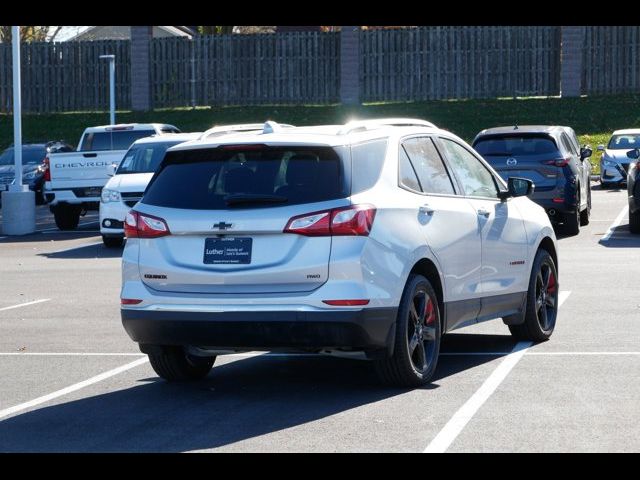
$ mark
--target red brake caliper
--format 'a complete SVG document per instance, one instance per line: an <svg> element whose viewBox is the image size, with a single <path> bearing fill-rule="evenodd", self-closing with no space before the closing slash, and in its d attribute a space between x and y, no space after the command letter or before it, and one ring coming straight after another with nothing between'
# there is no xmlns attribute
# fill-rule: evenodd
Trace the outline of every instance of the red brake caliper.
<svg viewBox="0 0 640 480"><path fill-rule="evenodd" d="M547 293L549 293L551 294L555 292L556 288L556 283L555 276L550 272L549 282L547 288Z"/></svg>
<svg viewBox="0 0 640 480"><path fill-rule="evenodd" d="M435 311L433 303L431 299L432 298L429 298L425 306L425 324L427 325L433 323L435 319Z"/></svg>

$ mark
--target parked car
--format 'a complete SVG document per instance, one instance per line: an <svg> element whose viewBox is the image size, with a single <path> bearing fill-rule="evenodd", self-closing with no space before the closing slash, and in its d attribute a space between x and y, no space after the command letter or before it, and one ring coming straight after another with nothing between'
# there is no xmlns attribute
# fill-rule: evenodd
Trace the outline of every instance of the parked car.
<svg viewBox="0 0 640 480"><path fill-rule="evenodd" d="M492 127L479 132L473 142L473 146L505 180L513 176L530 179L536 185L531 199L543 207L554 224L561 225L565 233L572 235L578 234L580 227L589 224L591 205L591 192L590 179L592 167L589 158L592 154L591 148L587 145L580 147L576 134L572 128L563 126L527 126Z"/></svg>
<svg viewBox="0 0 640 480"><path fill-rule="evenodd" d="M57 227L61 230L74 230L79 222L79 218L89 210L98 210L99 206L101 191L113 172L113 165L117 166L130 146L135 140L157 134L172 133L181 133L178 129L171 125L151 123L152 124L127 124L92 127L85 129L76 151L67 153L51 153L45 160L45 197L54 216Z"/></svg>
<svg viewBox="0 0 640 480"><path fill-rule="evenodd" d="M127 152L117 168L114 175L106 184L101 193L101 200L99 211L100 230L104 244L108 247L121 247L124 240L124 231L123 227L125 216L129 211L142 197L145 189L168 148L190 140L194 140L200 137L202 132L146 137L134 142Z"/></svg>
<svg viewBox="0 0 640 480"><path fill-rule="evenodd" d="M627 181L627 175L630 163L632 159L628 157L627 153L632 150L640 147L640 129L626 129L614 131L606 147L603 145L598 145L597 149L603 152L600 162L600 180L602 188L609 188L624 185Z"/></svg>
<svg viewBox="0 0 640 480"><path fill-rule="evenodd" d="M73 147L67 144L63 141L50 141L48 142L39 142L23 143L22 148L23 180L23 184L28 185L30 190L35 191L35 200L38 205L45 203L43 191L44 183L44 173L45 171L44 160L48 153L73 151ZM15 179L15 166L14 147L10 146L0 154L0 192L8 189L9 185L13 184Z"/></svg>
<svg viewBox="0 0 640 480"><path fill-rule="evenodd" d="M640 233L640 150L636 148L627 153L628 157L632 160L628 169L627 181L627 185L629 209L629 228L632 233L636 234Z"/></svg>
<svg viewBox="0 0 640 480"><path fill-rule="evenodd" d="M372 361L384 382L413 387L428 382L436 369L442 333L481 321L502 317L515 337L539 341L549 339L555 327L558 304L558 263L555 233L543 209L525 197L532 191L532 181L513 177L506 183L466 142L426 121L409 119L380 119L335 126L284 128L268 121L263 131L208 138L169 148L140 201L126 217L121 312L124 329L148 356L156 374L170 381L202 378L210 371L217 355L242 350L304 351L364 356Z"/></svg>

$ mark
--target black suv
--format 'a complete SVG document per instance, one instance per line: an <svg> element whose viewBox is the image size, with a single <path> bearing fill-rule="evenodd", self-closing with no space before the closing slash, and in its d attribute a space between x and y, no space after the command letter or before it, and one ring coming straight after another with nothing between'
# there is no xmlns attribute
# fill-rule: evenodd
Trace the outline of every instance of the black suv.
<svg viewBox="0 0 640 480"><path fill-rule="evenodd" d="M486 129L480 132L473 141L473 146L506 181L510 177L523 177L534 181L535 190L530 198L544 208L553 224L562 226L565 233L572 235L578 234L580 226L588 224L591 206L590 178L592 166L588 159L593 153L589 146L580 146L573 128L561 126L511 126Z"/></svg>
<svg viewBox="0 0 640 480"><path fill-rule="evenodd" d="M72 146L62 141L49 141L47 142L37 142L23 143L22 148L23 179L23 183L29 186L30 190L35 191L36 204L45 204L45 199L43 194L44 178L44 167L43 162L48 153L69 152L75 150ZM14 146L12 145L0 153L0 192L8 189L10 184L14 183L15 173Z"/></svg>

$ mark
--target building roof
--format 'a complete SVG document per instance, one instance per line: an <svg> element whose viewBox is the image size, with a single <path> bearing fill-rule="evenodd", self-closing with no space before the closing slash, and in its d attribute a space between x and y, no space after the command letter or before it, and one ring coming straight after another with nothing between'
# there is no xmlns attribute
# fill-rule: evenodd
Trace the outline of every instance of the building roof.
<svg viewBox="0 0 640 480"><path fill-rule="evenodd" d="M196 34L189 27L183 26L153 26L165 32L170 36L191 38ZM87 26L74 35L65 39L67 41L76 41L85 39L89 39L92 37L92 33L98 28L103 28L106 26ZM122 26L114 26L114 28L122 28Z"/></svg>

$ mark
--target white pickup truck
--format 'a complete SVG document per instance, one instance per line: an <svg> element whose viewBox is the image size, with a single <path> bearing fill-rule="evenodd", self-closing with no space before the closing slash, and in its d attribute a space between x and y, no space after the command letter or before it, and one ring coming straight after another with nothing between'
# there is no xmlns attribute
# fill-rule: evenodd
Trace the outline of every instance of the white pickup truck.
<svg viewBox="0 0 640 480"><path fill-rule="evenodd" d="M44 191L45 197L55 218L57 227L61 230L71 230L76 228L79 222L79 218L89 210L98 210L102 188L112 175L132 143L141 138L168 133L181 133L175 126L165 124L151 123L149 124L125 124L90 127L85 130L75 152L49 154L45 160L45 184Z"/></svg>

